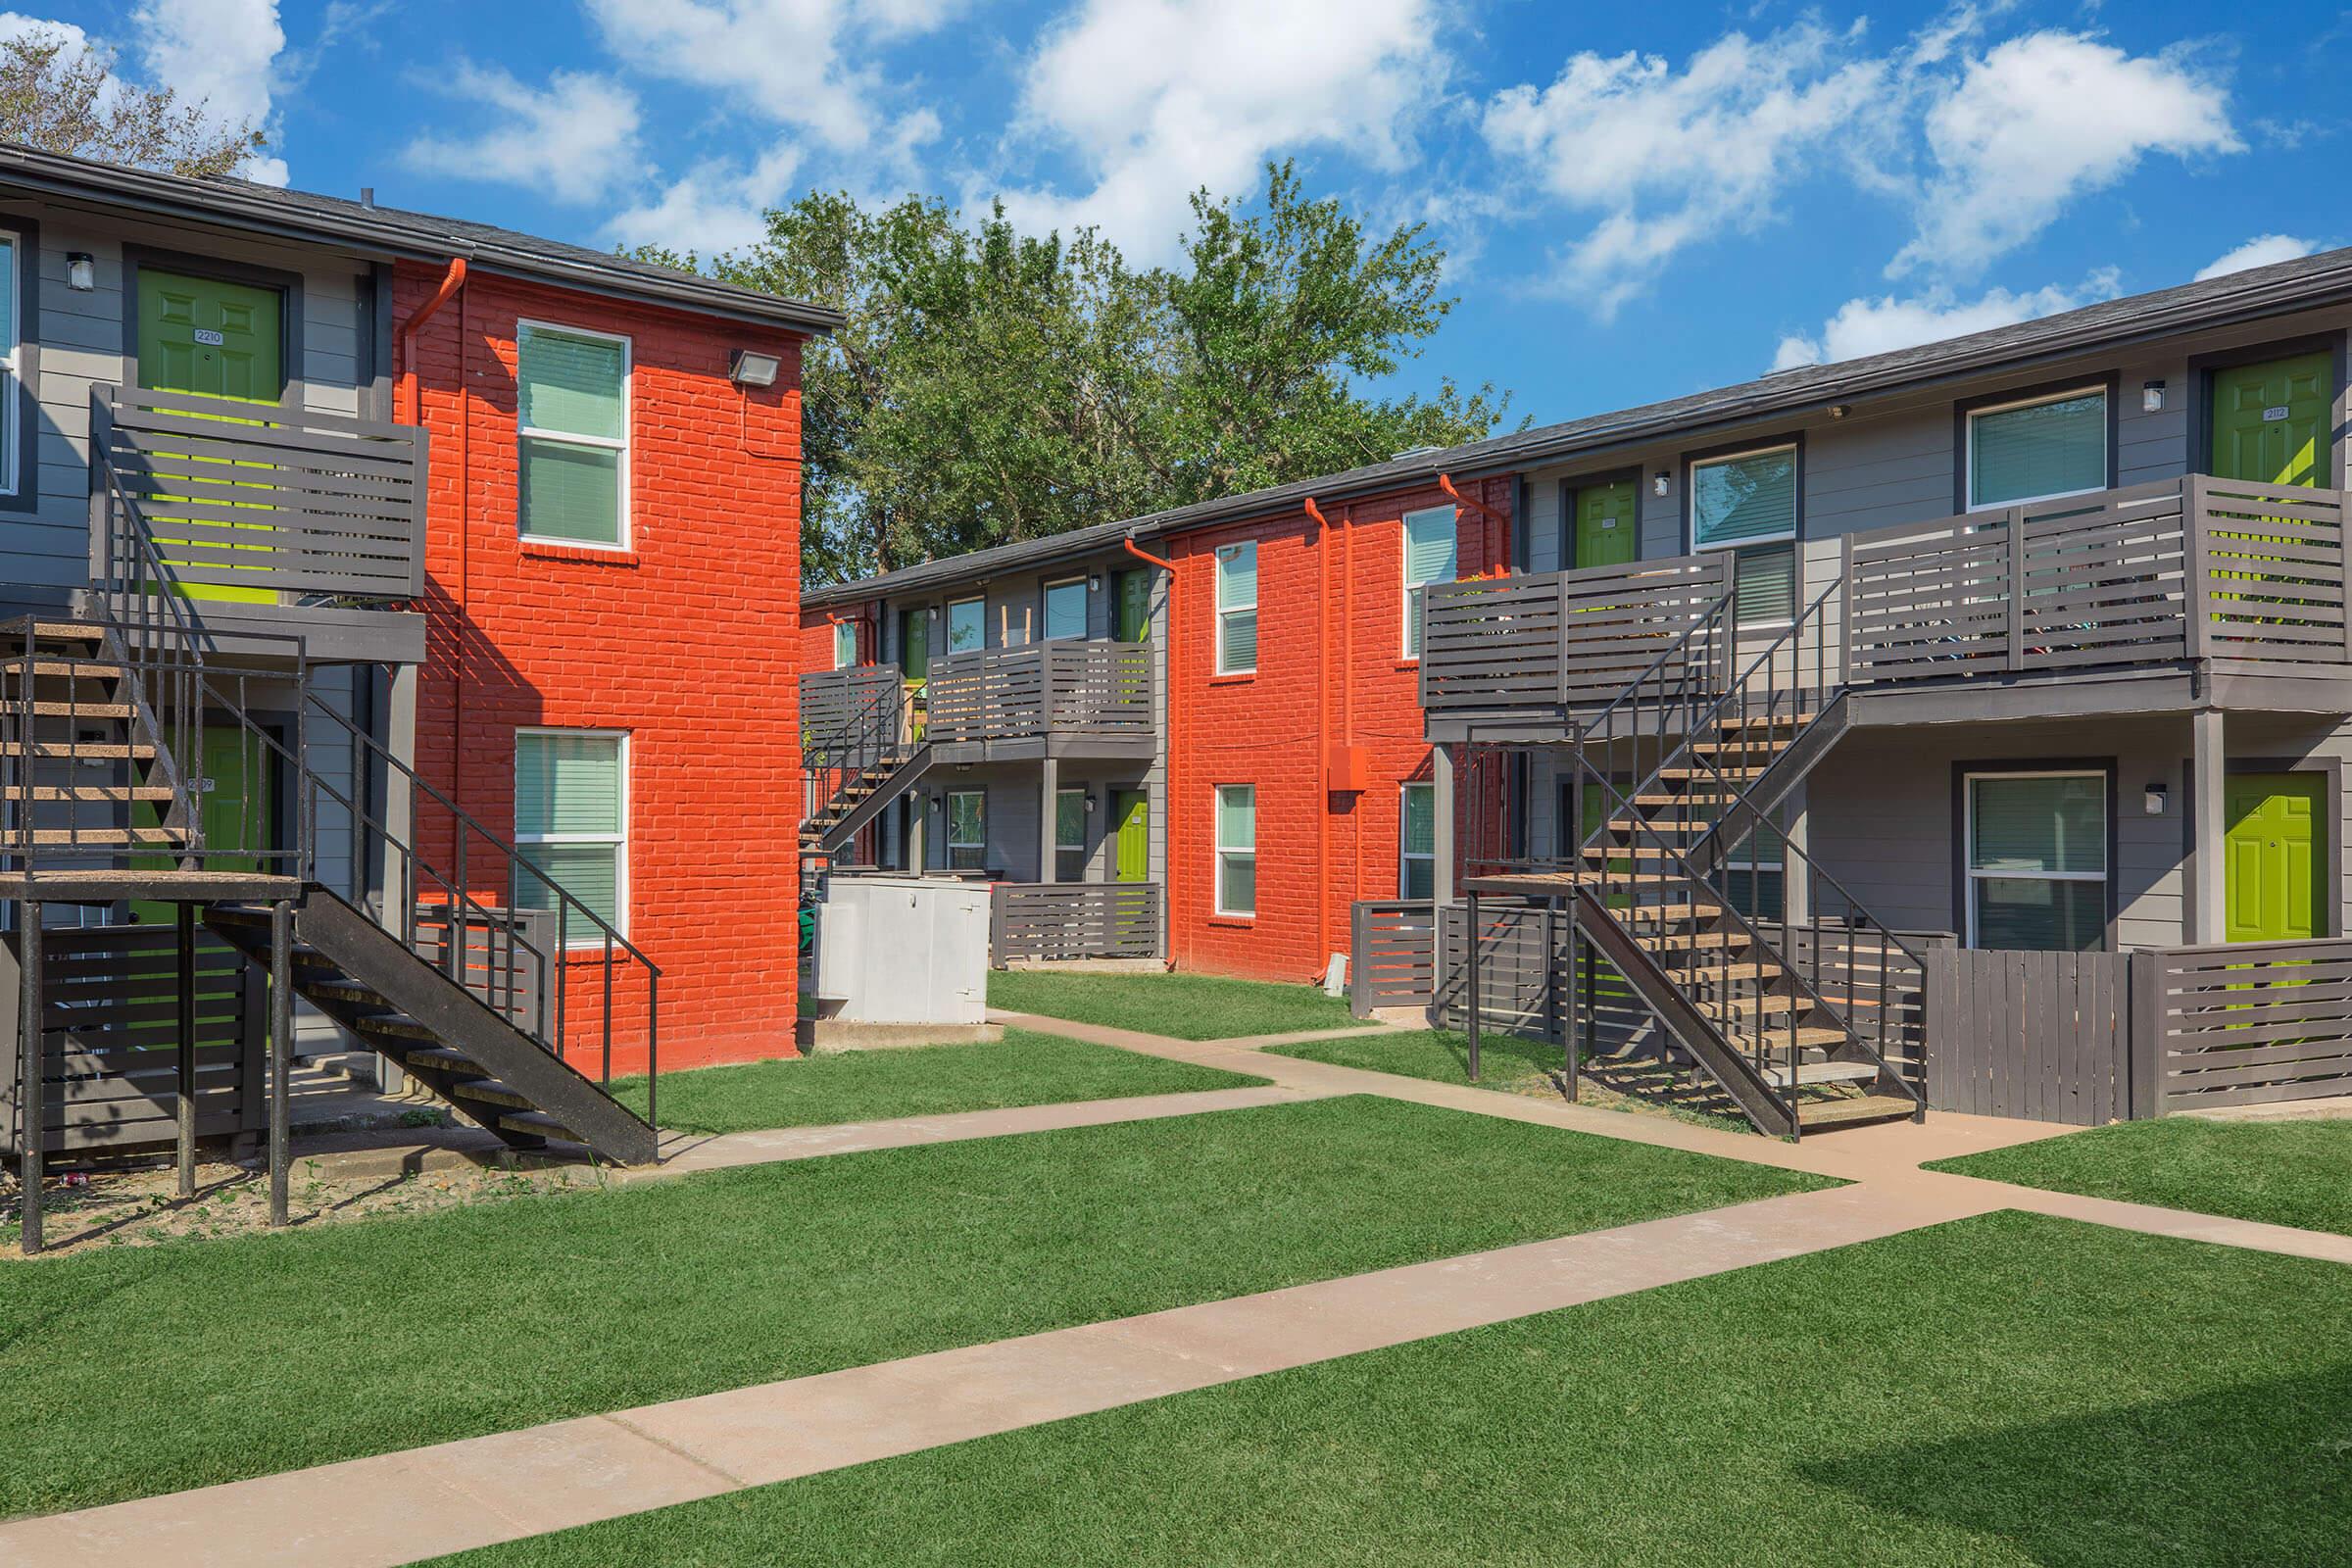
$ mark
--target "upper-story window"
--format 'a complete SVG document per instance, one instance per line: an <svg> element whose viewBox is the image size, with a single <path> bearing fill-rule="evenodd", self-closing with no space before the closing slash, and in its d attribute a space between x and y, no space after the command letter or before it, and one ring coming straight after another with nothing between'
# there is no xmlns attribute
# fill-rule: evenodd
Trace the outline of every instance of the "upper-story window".
<svg viewBox="0 0 2352 1568"><path fill-rule="evenodd" d="M1973 510L2097 491L2107 488L2109 471L2107 392L2103 387L2089 387L2052 396L1970 411L1967 420L1968 508Z"/></svg>
<svg viewBox="0 0 2352 1568"><path fill-rule="evenodd" d="M1216 548L1215 557L1217 632L1215 671L1219 674L1250 672L1256 668L1258 641L1257 616L1257 547L1254 541L1246 541Z"/></svg>
<svg viewBox="0 0 2352 1568"><path fill-rule="evenodd" d="M0 494L15 494L18 487L20 440L21 335L17 304L19 299L21 249L17 234L0 230Z"/></svg>
<svg viewBox="0 0 2352 1568"><path fill-rule="evenodd" d="M629 340L625 337L525 321L517 328L518 528L524 537L617 549L627 544Z"/></svg>
<svg viewBox="0 0 2352 1568"><path fill-rule="evenodd" d="M1691 539L1695 549L1731 549L1734 553L1737 620L1742 626L1785 622L1794 617L1796 593L1797 452L1793 443L1691 462L1689 472Z"/></svg>
<svg viewBox="0 0 2352 1568"><path fill-rule="evenodd" d="M1074 578L1047 585L1044 591L1043 617L1043 634L1046 639L1085 637L1087 630L1087 584L1085 578Z"/></svg>
<svg viewBox="0 0 2352 1568"><path fill-rule="evenodd" d="M1422 655L1424 589L1433 582L1450 582L1456 577L1456 514L1452 507L1440 507L1409 513L1403 517L1403 597L1404 605L1403 657L1416 660Z"/></svg>
<svg viewBox="0 0 2352 1568"><path fill-rule="evenodd" d="M979 651L985 647L985 601L979 597L952 603L948 608L948 631L947 652L951 655Z"/></svg>
<svg viewBox="0 0 2352 1568"><path fill-rule="evenodd" d="M842 619L834 623L833 666L837 669L852 667L858 662L857 623L852 619Z"/></svg>

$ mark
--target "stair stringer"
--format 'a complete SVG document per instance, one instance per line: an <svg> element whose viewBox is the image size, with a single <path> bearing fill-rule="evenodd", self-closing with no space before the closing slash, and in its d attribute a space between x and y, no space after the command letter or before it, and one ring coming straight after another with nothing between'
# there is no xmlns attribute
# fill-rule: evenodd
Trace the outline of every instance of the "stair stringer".
<svg viewBox="0 0 2352 1568"><path fill-rule="evenodd" d="M921 780L933 766L935 750L925 742L885 775L874 791L818 833L811 848L831 855L852 841L858 832L878 818L884 809Z"/></svg>

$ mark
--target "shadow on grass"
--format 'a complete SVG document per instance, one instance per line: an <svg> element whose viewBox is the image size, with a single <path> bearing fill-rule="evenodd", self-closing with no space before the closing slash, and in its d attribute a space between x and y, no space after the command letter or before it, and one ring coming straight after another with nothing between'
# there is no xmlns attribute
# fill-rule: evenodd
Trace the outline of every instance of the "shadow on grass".
<svg viewBox="0 0 2352 1568"><path fill-rule="evenodd" d="M1799 1474L1880 1508L2004 1539L2036 1563L2063 1567L2145 1563L2284 1564L2352 1561L2352 1362L2341 1362L2302 1376L2253 1383L2180 1400L2147 1404L1799 1465ZM2273 1324L2273 1331L2291 1336L2291 1324Z"/></svg>

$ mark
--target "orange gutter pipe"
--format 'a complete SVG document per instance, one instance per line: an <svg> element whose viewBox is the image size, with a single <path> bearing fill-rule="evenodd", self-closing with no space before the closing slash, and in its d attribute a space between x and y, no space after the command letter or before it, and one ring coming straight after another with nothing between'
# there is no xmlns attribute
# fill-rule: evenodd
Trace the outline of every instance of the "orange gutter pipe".
<svg viewBox="0 0 2352 1568"><path fill-rule="evenodd" d="M438 288L399 328L397 348L403 368L402 381L409 424L421 424L420 407L414 349L415 334L466 284L468 268L465 258L453 258Z"/></svg>
<svg viewBox="0 0 2352 1568"><path fill-rule="evenodd" d="M1502 550L1498 553L1507 558L1509 549L1507 532L1510 521L1507 515L1480 499L1474 499L1460 494L1448 474L1441 473L1437 477L1439 488L1459 505L1467 506L1485 514L1501 530ZM1502 562L1481 562L1478 569L1483 572L1491 565L1500 565Z"/></svg>
<svg viewBox="0 0 2352 1568"><path fill-rule="evenodd" d="M1303 499L1303 511L1317 524L1318 603L1317 770L1329 772L1330 606L1329 556L1333 527L1312 495ZM1329 921L1331 806L1327 776L1318 816L1318 906L1317 947L1328 953Z"/></svg>
<svg viewBox="0 0 2352 1568"><path fill-rule="evenodd" d="M1176 924L1176 882L1172 862L1176 840L1174 832L1178 792L1175 786L1175 774L1178 697L1180 686L1177 669L1176 602L1177 569L1172 561L1148 553L1137 546L1131 535L1122 539L1123 550L1134 558L1162 569L1167 575L1167 663L1168 673L1166 697L1167 741L1167 774L1163 791L1163 835L1170 852L1167 858L1171 863L1163 867L1167 892L1165 914L1171 938ZM1162 967L1172 971L1176 964L1172 939Z"/></svg>

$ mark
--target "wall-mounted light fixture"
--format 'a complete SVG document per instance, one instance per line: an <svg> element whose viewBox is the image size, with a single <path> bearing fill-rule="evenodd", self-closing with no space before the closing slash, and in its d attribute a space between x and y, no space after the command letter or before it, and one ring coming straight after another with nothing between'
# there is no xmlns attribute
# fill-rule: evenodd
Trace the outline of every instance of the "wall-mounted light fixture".
<svg viewBox="0 0 2352 1568"><path fill-rule="evenodd" d="M1845 418L1851 412L1850 405L1840 403L1831 406L1828 411L1830 417L1835 420Z"/></svg>
<svg viewBox="0 0 2352 1568"><path fill-rule="evenodd" d="M2160 378L2144 382L2142 388L2142 411L2147 413L2161 412L2165 406L2166 382Z"/></svg>
<svg viewBox="0 0 2352 1568"><path fill-rule="evenodd" d="M2143 810L2145 815L2160 816L2166 812L2168 790L2163 782L2146 785L2143 797Z"/></svg>
<svg viewBox="0 0 2352 1568"><path fill-rule="evenodd" d="M732 355L727 377L737 385L749 388L765 388L774 384L780 372L781 365L779 356L748 350L738 350Z"/></svg>
<svg viewBox="0 0 2352 1568"><path fill-rule="evenodd" d="M1091 575L1088 579L1088 586L1091 591L1101 591L1102 584L1102 575L1098 573Z"/></svg>
<svg viewBox="0 0 2352 1568"><path fill-rule="evenodd" d="M1651 488L1653 496L1662 499L1669 495L1671 482L1670 474L1665 470L1658 470L1652 475Z"/></svg>
<svg viewBox="0 0 2352 1568"><path fill-rule="evenodd" d="M70 252L67 258L67 285L70 290L79 292L91 292L96 288L95 258L90 252Z"/></svg>

